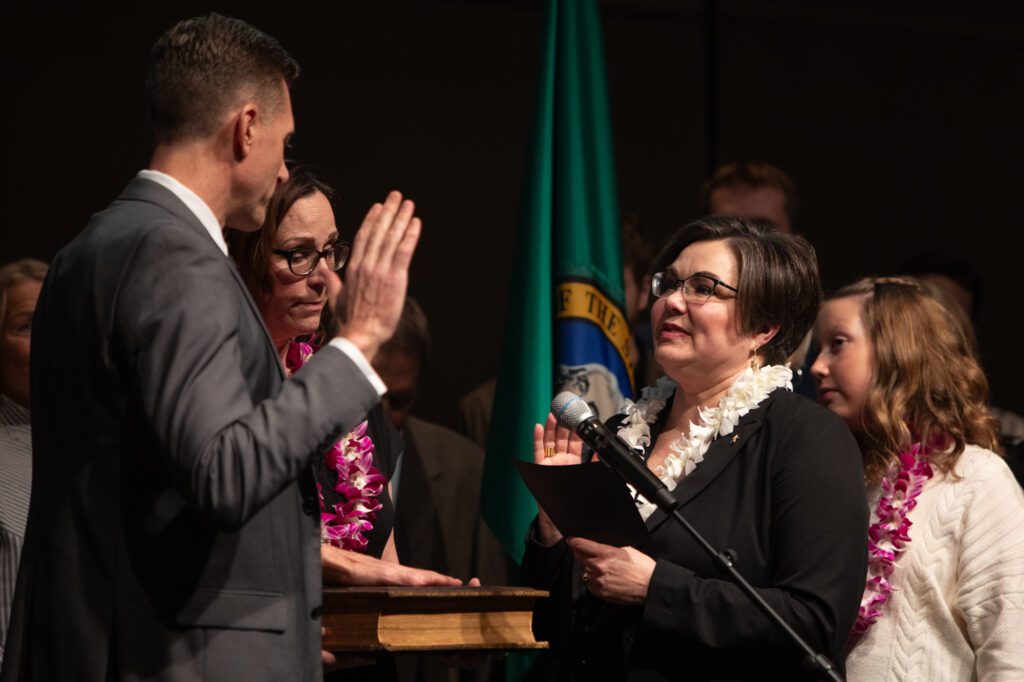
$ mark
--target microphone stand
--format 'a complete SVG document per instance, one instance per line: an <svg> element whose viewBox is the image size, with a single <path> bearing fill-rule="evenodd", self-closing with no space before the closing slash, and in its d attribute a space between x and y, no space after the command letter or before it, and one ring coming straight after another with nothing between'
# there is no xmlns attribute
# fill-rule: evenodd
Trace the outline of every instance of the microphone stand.
<svg viewBox="0 0 1024 682"><path fill-rule="evenodd" d="M735 566L738 560L736 553L729 548L718 552L678 510L679 503L666 488L662 487L652 491L650 495L640 492L680 525L728 574L746 596L797 645L806 655L803 663L805 670L821 679L823 676L836 682L844 682L843 678L828 657L818 652L796 632L738 571ZM621 472L603 458L602 461L626 483L639 489L636 482L631 481ZM583 431L594 423L586 420L579 427L581 437ZM594 435L601 440L601 434L595 431Z"/></svg>

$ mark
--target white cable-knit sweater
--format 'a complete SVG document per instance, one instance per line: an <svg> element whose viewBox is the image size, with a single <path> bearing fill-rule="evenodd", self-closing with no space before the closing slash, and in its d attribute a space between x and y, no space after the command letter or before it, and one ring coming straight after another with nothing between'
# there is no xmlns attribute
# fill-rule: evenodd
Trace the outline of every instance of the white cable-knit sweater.
<svg viewBox="0 0 1024 682"><path fill-rule="evenodd" d="M901 680L912 681L1024 681L1024 493L1001 457L978 446L968 446L955 467L960 479L937 472L920 493L917 507L909 513L911 543L896 563L892 582L896 588L879 619L848 655L846 665L849 682ZM881 492L878 484L868 489L874 524L874 509Z"/></svg>

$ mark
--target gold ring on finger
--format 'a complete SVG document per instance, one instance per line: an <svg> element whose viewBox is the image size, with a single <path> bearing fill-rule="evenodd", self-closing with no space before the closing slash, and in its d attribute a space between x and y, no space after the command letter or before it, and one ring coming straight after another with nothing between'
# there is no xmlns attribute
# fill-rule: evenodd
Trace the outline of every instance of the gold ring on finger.
<svg viewBox="0 0 1024 682"><path fill-rule="evenodd" d="M552 446L544 446L544 457L549 458L555 455L555 448Z"/></svg>

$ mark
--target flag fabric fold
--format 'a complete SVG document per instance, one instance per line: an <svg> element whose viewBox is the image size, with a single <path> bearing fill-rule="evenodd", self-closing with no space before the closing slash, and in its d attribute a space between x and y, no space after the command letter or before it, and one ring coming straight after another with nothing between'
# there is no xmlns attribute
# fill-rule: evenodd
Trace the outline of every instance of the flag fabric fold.
<svg viewBox="0 0 1024 682"><path fill-rule="evenodd" d="M620 231L611 129L598 6L595 0L549 0L545 6L545 23L536 108L524 186L521 221L517 232L509 297L483 481L482 508L483 517L513 559L521 561L527 529L536 512L536 504L513 467L514 459L533 460L532 426L545 421L553 393L565 389L583 395L602 419L611 416L633 392L629 328L624 312Z"/></svg>

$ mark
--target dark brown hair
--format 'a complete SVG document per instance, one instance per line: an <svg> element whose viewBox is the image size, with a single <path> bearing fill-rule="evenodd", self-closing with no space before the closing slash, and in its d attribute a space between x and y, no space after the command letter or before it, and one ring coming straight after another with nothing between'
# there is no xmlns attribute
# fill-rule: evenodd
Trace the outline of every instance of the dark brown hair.
<svg viewBox="0 0 1024 682"><path fill-rule="evenodd" d="M815 250L803 237L778 232L769 223L730 216L707 216L682 227L662 249L652 265L652 273L660 272L673 263L687 246L697 242L724 241L733 249L739 265L739 283L731 283L738 288L737 301L741 330L747 334L756 334L778 324L779 332L760 350L768 364L781 364L798 346L815 321L822 294Z"/></svg>
<svg viewBox="0 0 1024 682"><path fill-rule="evenodd" d="M288 212L299 199L320 191L333 204L334 191L307 168L297 167L290 171L288 180L277 187L270 201L262 227L256 232L245 232L229 229L224 232L230 251L251 294L258 302L264 300L272 294L273 286L269 270L269 259L281 224Z"/></svg>
<svg viewBox="0 0 1024 682"><path fill-rule="evenodd" d="M922 442L929 448L932 465L949 473L968 442L1001 453L998 437L998 423L988 412L988 384L963 325L958 323L945 308L913 280L895 277L862 279L835 292L828 300L862 296L861 318L872 344L874 364L872 381L865 405L860 437L868 480L880 480L897 454L915 442Z"/></svg>
<svg viewBox="0 0 1024 682"><path fill-rule="evenodd" d="M214 132L221 116L243 97L255 97L273 112L282 106L282 81L288 86L299 74L299 65L275 39L240 20L212 13L181 21L161 36L151 50L146 82L149 105L156 141L161 143L208 136Z"/></svg>
<svg viewBox="0 0 1024 682"><path fill-rule="evenodd" d="M713 191L720 188L743 188L752 189L767 187L778 189L784 195L784 209L791 223L795 222L799 202L795 184L785 172L773 164L760 162L739 162L720 166L702 187L701 200L702 213L710 213L710 198Z"/></svg>

